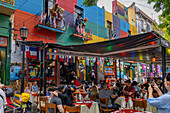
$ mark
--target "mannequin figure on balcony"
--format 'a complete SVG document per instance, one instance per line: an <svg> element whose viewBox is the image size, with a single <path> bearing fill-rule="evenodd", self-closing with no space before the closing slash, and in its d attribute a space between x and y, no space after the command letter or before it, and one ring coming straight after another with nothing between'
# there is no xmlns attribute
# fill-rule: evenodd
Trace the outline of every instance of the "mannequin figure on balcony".
<svg viewBox="0 0 170 113"><path fill-rule="evenodd" d="M51 26L56 27L56 23L55 20L56 22L57 12L60 8L58 3L56 2L54 6L48 10L50 11L47 23L47 25Z"/></svg>
<svg viewBox="0 0 170 113"><path fill-rule="evenodd" d="M64 24L64 20L63 16L64 10L65 9L61 8L57 11L57 15L58 17L56 19L56 27L63 30L65 29Z"/></svg>
<svg viewBox="0 0 170 113"><path fill-rule="evenodd" d="M83 17L82 19L83 14L81 13L79 13L76 19L75 26L75 30L76 28L75 33L77 34L81 34L82 28Z"/></svg>
<svg viewBox="0 0 170 113"><path fill-rule="evenodd" d="M82 23L82 30L81 35L84 36L85 36L85 31L86 23L88 20L88 18L84 18L84 19Z"/></svg>

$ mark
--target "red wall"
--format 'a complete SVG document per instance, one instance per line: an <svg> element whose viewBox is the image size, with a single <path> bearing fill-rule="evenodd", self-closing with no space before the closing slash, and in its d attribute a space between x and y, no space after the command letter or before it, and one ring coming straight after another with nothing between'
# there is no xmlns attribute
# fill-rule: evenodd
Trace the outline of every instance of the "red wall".
<svg viewBox="0 0 170 113"><path fill-rule="evenodd" d="M64 9L64 10L74 14L75 10L74 12L75 6L76 4L77 6L77 0L56 0L59 4L60 7Z"/></svg>
<svg viewBox="0 0 170 113"><path fill-rule="evenodd" d="M121 38L126 37L128 37L128 33L121 30L120 29L121 34Z"/></svg>
<svg viewBox="0 0 170 113"><path fill-rule="evenodd" d="M56 33L52 31L47 30L39 28L35 28L36 23L35 20L35 15L16 9L14 16L14 27L15 29L19 29L23 26L23 22L25 21L25 25L28 30L29 28L29 33L31 33L39 35L39 36L34 35L30 34L28 34L27 42L28 41L44 41L44 43L48 43L46 42L52 43L56 43ZM20 36L20 35L19 31L15 31L14 34L18 34L18 38L21 39Z"/></svg>

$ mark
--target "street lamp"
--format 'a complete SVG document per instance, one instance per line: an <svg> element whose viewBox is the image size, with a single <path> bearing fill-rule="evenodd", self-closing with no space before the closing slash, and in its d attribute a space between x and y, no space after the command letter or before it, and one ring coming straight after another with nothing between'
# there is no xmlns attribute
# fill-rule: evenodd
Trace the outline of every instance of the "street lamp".
<svg viewBox="0 0 170 113"><path fill-rule="evenodd" d="M25 63L25 44L23 44L23 48L22 61L22 72L21 85L21 93L25 92L24 91L24 75L25 77L24 73L25 75L24 69L25 65L24 67ZM25 26L24 23L22 28L20 28L20 35L23 41L25 41L25 39L27 39L28 34L28 30Z"/></svg>

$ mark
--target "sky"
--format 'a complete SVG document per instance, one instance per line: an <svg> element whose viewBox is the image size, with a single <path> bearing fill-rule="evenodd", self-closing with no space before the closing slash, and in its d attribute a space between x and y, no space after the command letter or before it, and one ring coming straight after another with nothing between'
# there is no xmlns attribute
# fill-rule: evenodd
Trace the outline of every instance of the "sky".
<svg viewBox="0 0 170 113"><path fill-rule="evenodd" d="M118 0L119 2L123 4L127 7L130 6L134 1L137 7L138 7L149 16L154 20L155 19L158 24L159 21L158 17L161 13L162 12L158 12L158 13L154 11L153 7L154 3L150 4L147 4L147 1L149 0Z"/></svg>

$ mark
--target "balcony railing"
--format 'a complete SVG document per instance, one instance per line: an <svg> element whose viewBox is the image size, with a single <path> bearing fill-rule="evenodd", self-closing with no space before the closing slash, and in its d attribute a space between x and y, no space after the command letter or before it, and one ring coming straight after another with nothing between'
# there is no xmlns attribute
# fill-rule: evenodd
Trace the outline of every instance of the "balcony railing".
<svg viewBox="0 0 170 113"><path fill-rule="evenodd" d="M15 4L15 0L0 0L2 2L10 4L14 6Z"/></svg>

